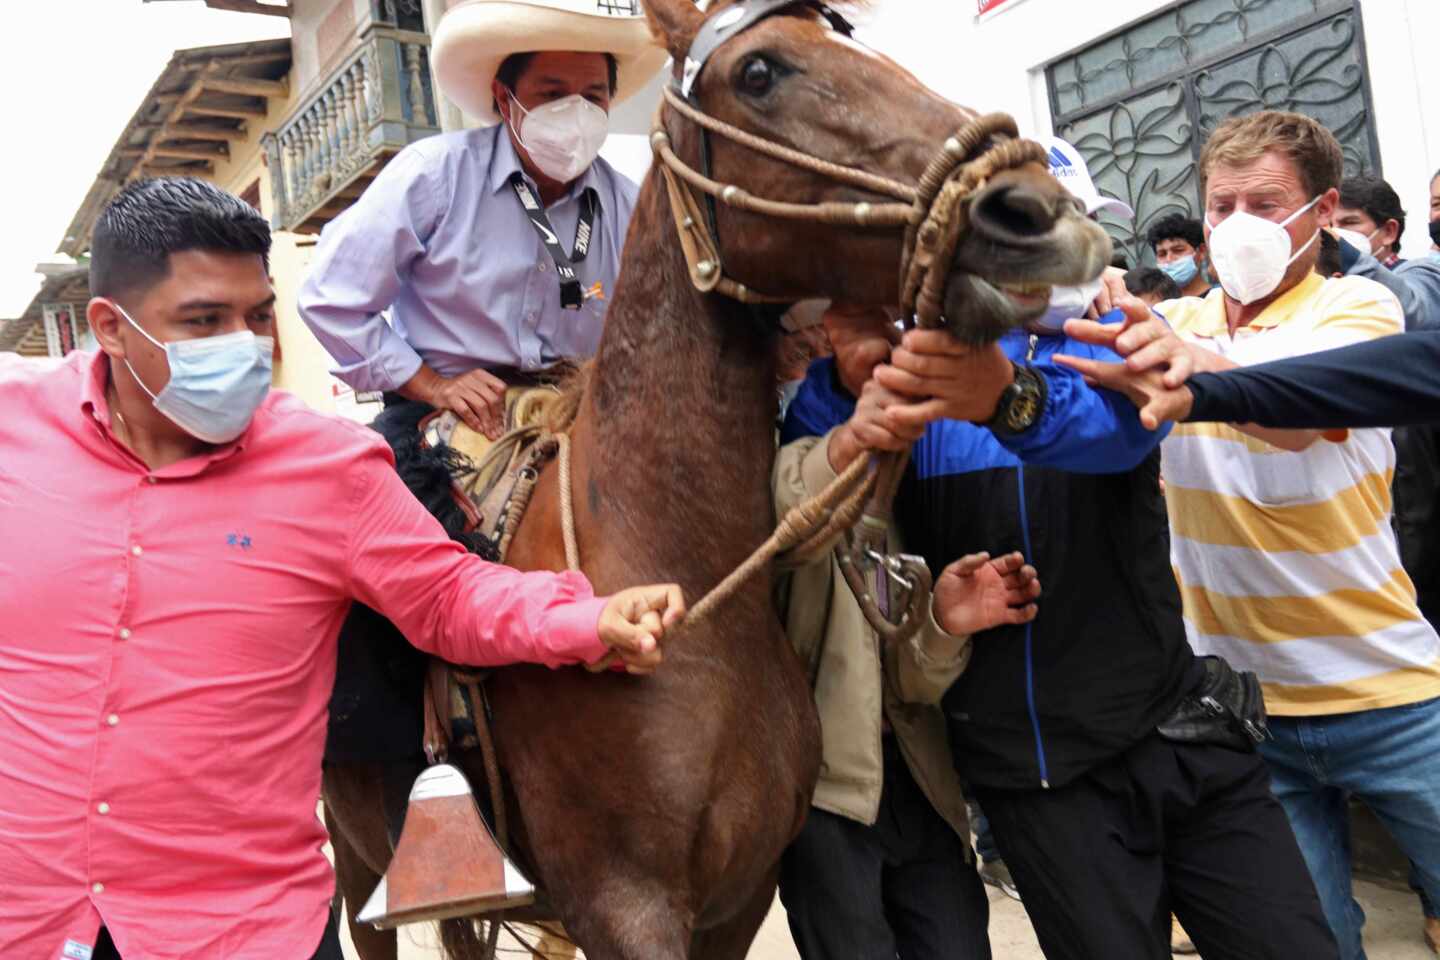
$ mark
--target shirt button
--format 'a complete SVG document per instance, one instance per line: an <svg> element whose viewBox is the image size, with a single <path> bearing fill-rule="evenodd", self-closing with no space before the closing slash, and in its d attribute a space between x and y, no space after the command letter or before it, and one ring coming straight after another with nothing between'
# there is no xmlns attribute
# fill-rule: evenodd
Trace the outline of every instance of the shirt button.
<svg viewBox="0 0 1440 960"><path fill-rule="evenodd" d="M143 549L139 544L131 546L131 551L132 555L138 557L143 554Z"/></svg>
<svg viewBox="0 0 1440 960"><path fill-rule="evenodd" d="M156 477L152 476L146 476L146 482L152 485L156 484L158 481Z"/></svg>
<svg viewBox="0 0 1440 960"><path fill-rule="evenodd" d="M120 721L118 714L112 713L106 717L106 724L112 727L116 726Z"/></svg>
<svg viewBox="0 0 1440 960"><path fill-rule="evenodd" d="M100 882L96 882L92 884L91 890L94 894L99 894L104 892L104 884Z"/></svg>
<svg viewBox="0 0 1440 960"><path fill-rule="evenodd" d="M110 805L106 802L102 802L97 805L97 812L102 815L107 815L110 811Z"/></svg>
<svg viewBox="0 0 1440 960"><path fill-rule="evenodd" d="M133 632L128 628L121 628L118 632L118 636L120 640L127 640L131 638Z"/></svg>
<svg viewBox="0 0 1440 960"><path fill-rule="evenodd" d="M538 264L538 270L542 273L547 272L547 265L543 261Z"/></svg>

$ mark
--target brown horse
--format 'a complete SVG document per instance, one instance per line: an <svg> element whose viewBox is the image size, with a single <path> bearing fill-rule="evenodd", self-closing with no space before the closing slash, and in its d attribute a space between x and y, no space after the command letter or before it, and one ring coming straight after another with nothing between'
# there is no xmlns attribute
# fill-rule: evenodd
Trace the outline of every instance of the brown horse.
<svg viewBox="0 0 1440 960"><path fill-rule="evenodd" d="M780 628L768 578L757 578L667 646L663 667L650 678L526 667L500 669L488 680L494 731L518 856L589 960L741 959L772 903L781 853L803 824L818 771L818 728L806 679ZM708 591L767 537L774 523L770 486L775 410L773 328L750 307L694 289L663 184L653 169L640 192L601 346L572 430L575 517L583 568L600 593L642 582L678 581L692 601ZM894 63L833 32L816 5L799 1L720 46L701 75L695 99L712 117L813 155L913 184L949 135L975 115L931 92ZM998 286L1073 283L1098 274L1109 245L1041 164L1000 173L969 201L969 229L955 256L944 307L951 321L967 331L1001 331L1038 312L1036 291L1010 293ZM821 297L874 305L898 303L902 231L772 220L720 204L715 222L726 273L756 290L792 298ZM376 771L331 767L324 778L341 886L351 910L367 898L390 856ZM885 201L714 136L707 151L713 177L760 195L798 203ZM525 569L564 569L556 469L546 470L506 561ZM681 65L701 24L731 5L717 2L702 14L690 0L646 0L652 28ZM699 130L667 106L663 121L678 156L702 166ZM367 960L394 955L393 933L356 936ZM485 780L478 754L453 758L478 785Z"/></svg>

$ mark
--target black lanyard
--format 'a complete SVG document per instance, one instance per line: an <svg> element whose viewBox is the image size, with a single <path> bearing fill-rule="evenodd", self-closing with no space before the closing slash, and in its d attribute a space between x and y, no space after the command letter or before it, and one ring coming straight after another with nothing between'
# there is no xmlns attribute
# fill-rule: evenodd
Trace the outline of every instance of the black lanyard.
<svg viewBox="0 0 1440 960"><path fill-rule="evenodd" d="M580 310L586 298L574 266L584 261L590 245L597 206L595 191L591 188L586 189L581 198L581 206L572 255L567 255L543 209L519 172L511 175L511 184L529 220L553 259L560 283L561 301L563 309Z"/></svg>

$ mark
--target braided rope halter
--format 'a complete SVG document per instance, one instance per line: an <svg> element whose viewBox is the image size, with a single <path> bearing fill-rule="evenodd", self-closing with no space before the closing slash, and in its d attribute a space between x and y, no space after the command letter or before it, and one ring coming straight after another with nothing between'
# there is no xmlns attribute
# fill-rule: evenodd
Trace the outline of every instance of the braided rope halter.
<svg viewBox="0 0 1440 960"><path fill-rule="evenodd" d="M969 201L997 172L1047 160L1041 145L1020 138L1012 117L996 112L970 119L942 144L915 186L857 168L828 161L738 128L705 112L699 105L694 85L709 58L722 44L767 18L795 6L813 9L838 33L849 38L853 27L838 13L819 0L750 0L733 5L707 20L692 43L678 81L665 87L650 135L693 286L702 293L716 293L748 305L792 303L795 298L756 291L726 274L715 220L715 203L771 218L864 229L905 230L899 273L902 315L921 328L943 328L942 306L950 265L969 224ZM929 615L932 584L928 566L918 557L885 553L894 496L909 460L907 453L874 453L858 459L820 494L790 511L766 542L690 610L687 622L700 621L741 584L776 560L789 567L811 561L838 535L852 530L847 542L835 547L837 559L870 624L887 643L911 639ZM841 183L892 199L887 202L793 203L761 197L711 176L708 138L712 133L751 151ZM666 109L701 129L701 170L696 169L676 155L666 124ZM888 602L892 585L904 598L897 605Z"/></svg>

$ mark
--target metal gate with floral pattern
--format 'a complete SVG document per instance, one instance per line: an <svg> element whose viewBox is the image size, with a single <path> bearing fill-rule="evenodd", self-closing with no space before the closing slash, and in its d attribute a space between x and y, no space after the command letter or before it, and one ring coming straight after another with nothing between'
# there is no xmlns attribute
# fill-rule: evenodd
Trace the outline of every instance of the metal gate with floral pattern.
<svg viewBox="0 0 1440 960"><path fill-rule="evenodd" d="M1125 200L1137 211L1133 224L1103 214L1102 223L1133 264L1154 262L1144 232L1155 219L1174 212L1197 217L1202 209L1196 166L1200 149L1212 129L1225 119L1265 109L1292 110L1317 118L1336 134L1344 150L1347 175L1380 170L1358 0L1186 0L1047 65L1045 70L1055 131L1080 149L1100 190Z"/></svg>

